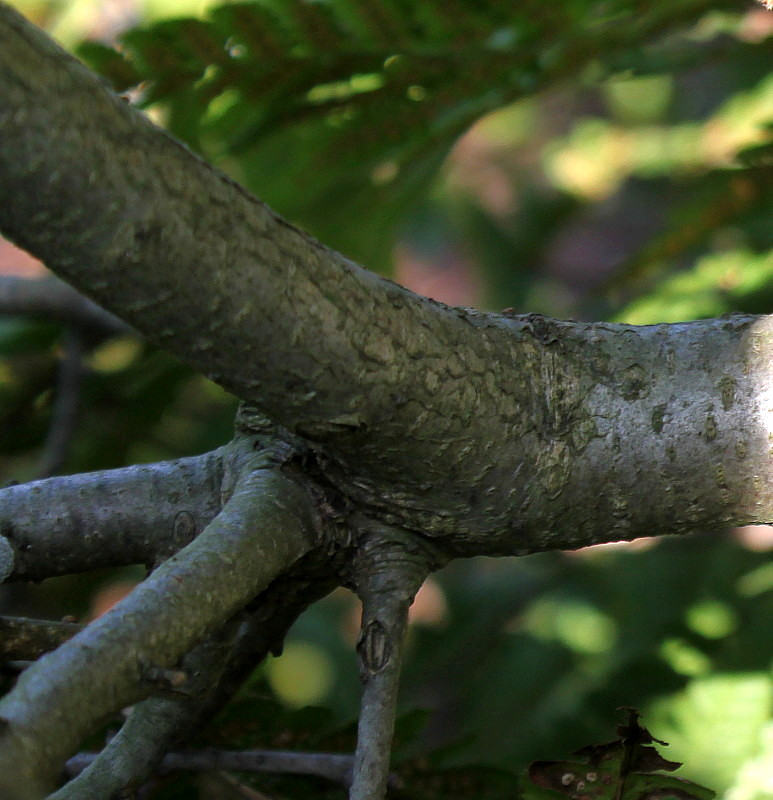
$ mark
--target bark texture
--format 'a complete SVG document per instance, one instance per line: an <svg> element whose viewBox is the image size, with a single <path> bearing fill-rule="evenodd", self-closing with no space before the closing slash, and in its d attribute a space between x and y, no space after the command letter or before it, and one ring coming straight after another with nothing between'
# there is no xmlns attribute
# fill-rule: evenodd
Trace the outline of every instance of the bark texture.
<svg viewBox="0 0 773 800"><path fill-rule="evenodd" d="M454 553L514 554L735 523L763 522L771 518L771 491L762 478L768 471L770 324L750 317L656 327L562 323L536 316L514 318L446 307L419 297L358 267L276 216L265 205L154 126L9 8L0 12L0 228L86 294L219 383L313 443L319 468L341 493L391 523L438 538Z"/></svg>
<svg viewBox="0 0 773 800"><path fill-rule="evenodd" d="M534 315L487 314L428 301L357 266L281 219L253 196L153 125L10 8L0 3L0 230L93 300L245 401L235 443L200 458L93 475L54 479L0 490L0 574L17 579L36 579L79 569L140 561L158 569L114 610L38 661L0 703L0 796L9 800L38 799L101 716L154 694L132 725L63 796L96 796L145 777L188 721L228 692L219 687L196 708L167 709L158 684L175 678L181 659L222 647L226 654L210 668L217 681L236 684L279 641L299 610L342 581L359 588L366 606L360 653L367 676L354 796L379 798L386 780L402 631L408 604L423 574L447 558L462 555L513 555L636 537L773 521L770 442L773 435L773 318L744 316L651 327L561 322ZM370 548L374 531L396 533L384 552ZM154 740L131 731L163 714Z"/></svg>

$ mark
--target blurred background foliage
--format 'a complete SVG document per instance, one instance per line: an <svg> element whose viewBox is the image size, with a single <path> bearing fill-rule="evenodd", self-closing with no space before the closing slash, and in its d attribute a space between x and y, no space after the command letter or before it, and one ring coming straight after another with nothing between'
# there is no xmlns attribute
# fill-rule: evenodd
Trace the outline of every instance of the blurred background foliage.
<svg viewBox="0 0 773 800"><path fill-rule="evenodd" d="M16 6L74 50L151 116L290 219L354 259L442 302L582 319L613 319L638 324L673 322L734 312L773 313L773 14L747 0L568 0L559 4L481 0L274 0L224 4L189 0L16 2ZM418 797L512 797L512 777L532 759L564 758L575 748L611 738L619 706L636 706L654 735L672 743L665 756L686 763L681 773L736 800L773 799L773 570L770 531L762 527L515 559L455 563L427 582L414 605L402 702L405 712L397 756ZM216 387L130 336L82 336L80 413L59 471L75 472L200 453L228 440L235 402ZM294 627L282 657L271 661L207 736L218 743L349 748L359 695L353 653L359 612L352 596L340 590L310 610ZM0 418L4 480L26 480L37 476L55 408L68 332L48 321L0 319ZM5 589L4 610L86 618L99 612L139 576L131 571L49 581L34 591ZM279 795L341 797L341 791L261 777L254 784ZM0 271L33 276L43 269L6 244L0 250ZM179 778L163 787L164 796L194 797L193 779ZM200 797L229 796L201 779Z"/></svg>

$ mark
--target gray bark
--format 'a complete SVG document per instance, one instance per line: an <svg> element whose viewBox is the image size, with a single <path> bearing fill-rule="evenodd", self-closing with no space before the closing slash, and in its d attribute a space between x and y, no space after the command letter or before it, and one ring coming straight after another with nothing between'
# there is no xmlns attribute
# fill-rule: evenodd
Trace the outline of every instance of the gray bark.
<svg viewBox="0 0 773 800"><path fill-rule="evenodd" d="M100 716L150 694L146 675L163 673L263 592L307 554L316 554L319 583L336 581L341 556L357 555L341 573L352 584L367 588L380 565L361 566L369 530L395 530L444 558L473 554L514 555L599 542L773 520L770 438L773 428L773 319L747 316L651 327L560 322L535 315L520 317L448 308L371 274L300 231L152 124L9 8L0 3L0 229L86 295L248 403L241 438L225 450L236 465L223 470L224 452L174 464L47 481L2 491L0 565L8 575L27 579L110 563L155 562L187 542L115 610L36 663L0 705L0 790L9 798L37 797ZM363 640L370 654L376 624L394 657L366 690L356 797L379 797L386 777L401 633L409 597L416 587L410 569L386 593L370 589ZM270 462L257 467L242 449L246 437ZM129 772L139 776L162 749L156 745ZM257 603L268 627L273 605ZM270 431L261 414L283 428Z"/></svg>
<svg viewBox="0 0 773 800"><path fill-rule="evenodd" d="M291 226L227 177L211 168L121 100L70 57L7 8L0 17L0 181L0 229L43 260L61 276L158 343L313 444L319 467L339 491L386 521L438 538L453 553L521 554L537 550L772 519L768 453L770 322L749 317L652 327L554 322L537 316L515 318L447 307L417 296L358 267Z"/></svg>
<svg viewBox="0 0 773 800"><path fill-rule="evenodd" d="M7 580L40 580L47 577L100 568L135 564L156 565L192 541L220 511L225 451L219 450L202 456L155 464L135 466L109 471L54 478L8 487L3 490L0 511L0 533L11 546L13 562L7 572Z"/></svg>
<svg viewBox="0 0 773 800"><path fill-rule="evenodd" d="M0 718L4 725L0 741L0 795L4 798L39 796L52 788L53 777L87 734L109 713L157 692L158 676L175 665L187 651L222 625L318 543L320 527L305 489L277 471L271 451L254 453L254 443L248 440L234 453L234 475L225 507L200 536L163 564L119 604L53 652L46 654L22 674L14 690L0 701Z"/></svg>

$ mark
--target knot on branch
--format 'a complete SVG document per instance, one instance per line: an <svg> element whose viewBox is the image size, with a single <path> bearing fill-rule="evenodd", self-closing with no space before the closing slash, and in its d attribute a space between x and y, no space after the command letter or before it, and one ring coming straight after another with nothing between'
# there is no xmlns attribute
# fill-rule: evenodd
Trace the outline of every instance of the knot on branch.
<svg viewBox="0 0 773 800"><path fill-rule="evenodd" d="M248 435L270 434L277 427L257 406L244 402L239 405L236 417L235 426L238 433Z"/></svg>
<svg viewBox="0 0 773 800"><path fill-rule="evenodd" d="M364 626L357 644L357 650L363 670L371 675L375 675L389 665L394 648L389 634L383 624L377 618Z"/></svg>
<svg viewBox="0 0 773 800"><path fill-rule="evenodd" d="M365 604L367 596L397 598L410 604L427 575L439 568L447 561L447 557L429 540L417 534L404 529L373 522L357 520L355 524L359 533L356 545L356 553L351 566L351 583L354 590Z"/></svg>

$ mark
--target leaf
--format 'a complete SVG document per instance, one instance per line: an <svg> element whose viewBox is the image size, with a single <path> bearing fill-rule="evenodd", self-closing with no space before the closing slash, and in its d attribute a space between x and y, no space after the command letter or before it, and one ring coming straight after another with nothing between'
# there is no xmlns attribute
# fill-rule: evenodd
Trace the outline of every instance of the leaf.
<svg viewBox="0 0 773 800"><path fill-rule="evenodd" d="M535 761L529 767L528 776L534 787L577 800L638 800L671 797L695 800L711 800L716 793L692 782L658 774L663 771L670 772L679 768L682 764L664 759L652 744L667 745L654 737L638 722L639 712L629 708L626 721L618 727L619 739L606 744L587 746L575 752L580 761ZM531 797L547 797L543 792L536 792ZM524 794L530 796L529 786Z"/></svg>
<svg viewBox="0 0 773 800"><path fill-rule="evenodd" d="M387 266L396 228L426 191L455 140L483 115L521 98L581 75L590 66L600 76L620 70L658 72L673 66L658 48L646 49L647 42L668 40L667 52L696 53L701 45L673 33L698 21L705 12L735 6L729 0L663 3L642 11L631 3L579 0L547 7L535 1L507 5L493 0L424 0L419 4L398 0L281 0L226 4L211 11L209 20L168 20L126 34L114 59L97 50L92 63L124 85L130 68L145 82L144 102L166 104L171 131L224 166L283 215L293 219L332 246L375 268ZM634 51L643 63L632 65L624 59Z"/></svg>
<svg viewBox="0 0 773 800"><path fill-rule="evenodd" d="M108 79L116 91L122 92L138 84L141 79L139 72L125 55L100 42L87 41L80 44L76 51L77 55L95 70Z"/></svg>

